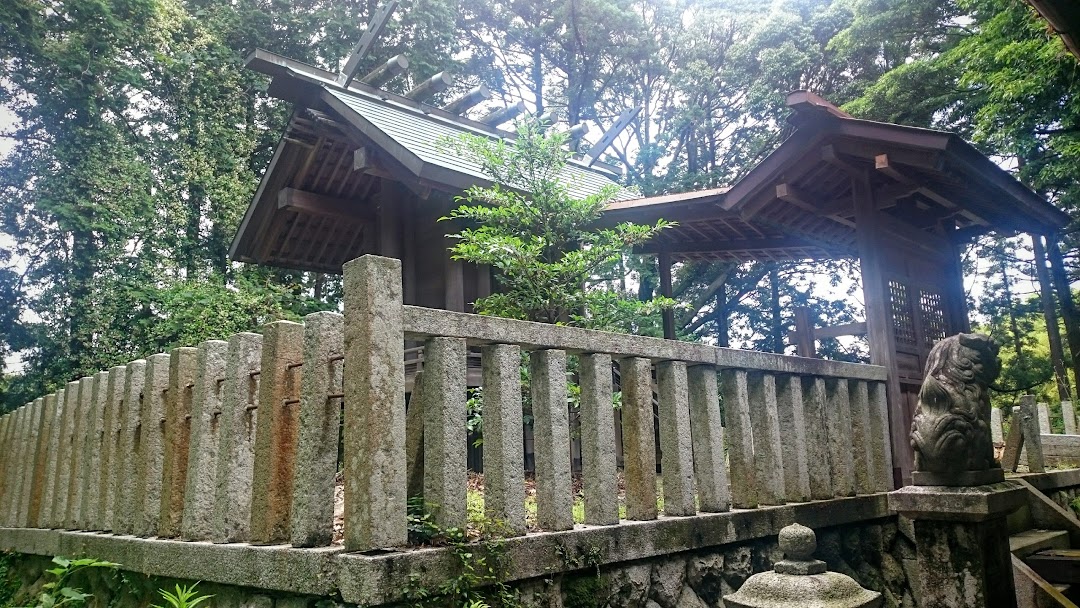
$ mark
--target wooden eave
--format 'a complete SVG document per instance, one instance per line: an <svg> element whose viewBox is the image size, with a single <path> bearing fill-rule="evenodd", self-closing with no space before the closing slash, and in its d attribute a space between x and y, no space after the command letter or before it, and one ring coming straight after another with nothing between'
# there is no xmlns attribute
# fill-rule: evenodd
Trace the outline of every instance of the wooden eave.
<svg viewBox="0 0 1080 608"><path fill-rule="evenodd" d="M1080 57L1080 5L1074 0L1027 0L1061 37L1066 46L1073 55Z"/></svg>
<svg viewBox="0 0 1080 608"><path fill-rule="evenodd" d="M813 98L798 101L799 128L777 149L727 191L688 193L617 202L608 207L604 224L628 221L651 223L660 218L679 222L638 251L669 254L673 260L786 260L853 257L857 255L852 175L867 175L882 216L913 247L920 247L920 240L937 243L947 231L966 239L990 231L1048 233L1065 225L1069 217L1022 184L958 136L947 132L860 120L816 106Z"/></svg>
<svg viewBox="0 0 1080 608"><path fill-rule="evenodd" d="M295 113L278 143L274 156L244 217L229 252L233 260L324 272L340 272L341 265L360 251L365 238L371 238L372 206L368 200L383 187L379 176L352 170L352 153L356 146L346 134L324 126L320 127L301 113Z"/></svg>
<svg viewBox="0 0 1080 608"><path fill-rule="evenodd" d="M445 205L452 196L473 185L489 185L478 167L432 144L432 132L452 136L462 132L511 141L515 135L356 81L348 87L340 86L335 74L261 50L249 56L246 66L271 76L270 94L294 103L296 108L229 250L233 260L311 271L339 273L344 262L370 250L378 237L377 213L382 190L398 183L422 201L432 198L432 204ZM598 162L589 167L575 160L568 164L566 178L578 195L587 195L614 181L614 168Z"/></svg>

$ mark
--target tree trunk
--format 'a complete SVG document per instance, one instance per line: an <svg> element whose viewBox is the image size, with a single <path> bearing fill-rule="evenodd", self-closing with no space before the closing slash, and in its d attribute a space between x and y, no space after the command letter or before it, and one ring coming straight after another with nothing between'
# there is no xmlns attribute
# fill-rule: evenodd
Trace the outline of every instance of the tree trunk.
<svg viewBox="0 0 1080 608"><path fill-rule="evenodd" d="M1061 308L1061 314L1066 330L1066 337L1070 351L1074 378L1080 388L1080 321L1072 295L1064 265L1063 258L1057 240L1057 235L1047 238L1047 251L1050 262L1051 275Z"/></svg>
<svg viewBox="0 0 1080 608"><path fill-rule="evenodd" d="M1048 272L1045 263L1046 257L1042 242L1042 236L1035 234L1030 235L1034 250L1036 272L1040 288L1041 302L1046 323L1052 366L1054 370L1059 397L1062 401L1071 400L1071 394L1070 384L1065 367L1061 335L1059 329L1053 290Z"/></svg>
<svg viewBox="0 0 1080 608"><path fill-rule="evenodd" d="M1023 347L1022 338L1020 333L1013 303L1010 280L1008 275L1008 271L1001 243L999 242L995 250L999 255L999 265L1003 283L1003 287L1008 314L1010 327L1014 344L1017 360L1021 367L1026 367L1026 356Z"/></svg>
<svg viewBox="0 0 1080 608"><path fill-rule="evenodd" d="M716 335L718 347L729 347L729 322L727 304L726 286L724 286L716 293L716 305L717 311L715 323L716 325Z"/></svg>
<svg viewBox="0 0 1080 608"><path fill-rule="evenodd" d="M772 315L772 326L771 328L773 352L781 354L784 352L783 337L783 328L781 314L779 286L779 278L777 269L775 267L770 269L769 273L770 285L770 307Z"/></svg>
<svg viewBox="0 0 1080 608"><path fill-rule="evenodd" d="M539 116L544 113L543 86L543 75L542 50L541 43L538 39L534 44L532 62L532 85L536 109L534 115Z"/></svg>

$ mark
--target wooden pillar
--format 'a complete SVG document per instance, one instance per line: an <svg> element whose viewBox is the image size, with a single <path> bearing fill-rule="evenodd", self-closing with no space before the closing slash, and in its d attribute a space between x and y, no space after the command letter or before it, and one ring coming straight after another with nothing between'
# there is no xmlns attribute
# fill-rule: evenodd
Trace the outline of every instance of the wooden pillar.
<svg viewBox="0 0 1080 608"><path fill-rule="evenodd" d="M671 257L669 253L660 252L658 256L660 287L661 293L664 297L671 298L672 292ZM663 338L671 340L676 339L674 323L674 314L672 308L664 308L662 312L663 326Z"/></svg>
<svg viewBox="0 0 1080 608"><path fill-rule="evenodd" d="M968 314L966 296L963 283L963 273L961 261L961 244L955 241L955 225L951 221L946 227L946 233L950 244L946 268L946 288L943 294L943 300L949 328L948 335L952 335L956 333L967 333L971 331L970 320Z"/></svg>
<svg viewBox="0 0 1080 608"><path fill-rule="evenodd" d="M417 271L416 266L417 258L416 235L416 221L419 211L415 199L410 199L407 206L408 210L402 217L402 239L403 253L402 257L403 269L403 296L405 304L417 305Z"/></svg>
<svg viewBox="0 0 1080 608"><path fill-rule="evenodd" d="M810 309L807 307L797 307L794 311L796 350L798 356L811 358L816 357L814 326L810 318Z"/></svg>
<svg viewBox="0 0 1080 608"><path fill-rule="evenodd" d="M405 199L405 194L400 184L395 187L385 187L379 198L379 209L377 221L378 231L377 235L378 243L378 254L385 257L402 258L401 225L401 215L400 211ZM384 182L384 186L389 186L388 182Z"/></svg>
<svg viewBox="0 0 1080 608"><path fill-rule="evenodd" d="M898 375L894 332L890 309L888 281L884 274L883 261L879 247L883 241L878 224L878 214L868 172L852 176L852 188L855 210L856 232L864 297L870 360L872 364L884 366L889 374L886 384L894 468L893 474L898 486L906 485L910 478L913 465L913 455L908 436L909 430L904 423L903 404Z"/></svg>
<svg viewBox="0 0 1080 608"><path fill-rule="evenodd" d="M464 285L464 270L462 261L450 259L449 253L446 253L444 270L445 274L445 310L459 312L464 312L465 308Z"/></svg>

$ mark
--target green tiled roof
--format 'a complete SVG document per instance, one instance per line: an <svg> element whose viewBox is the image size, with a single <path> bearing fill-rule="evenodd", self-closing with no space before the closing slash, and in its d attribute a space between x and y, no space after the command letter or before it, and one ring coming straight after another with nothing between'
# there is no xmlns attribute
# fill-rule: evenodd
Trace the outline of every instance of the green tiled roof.
<svg viewBox="0 0 1080 608"><path fill-rule="evenodd" d="M473 133L486 136L490 135L439 116L426 114L421 111L390 100L383 100L363 93L326 87L327 92L358 115L361 119L390 139L425 165L437 167L477 179L487 179L478 162L467 156L461 155L444 142L458 138L462 133ZM587 167L576 161L572 161L565 166L562 176L572 197L582 198L595 193L605 186L618 185L613 176L599 169ZM622 200L639 197L633 191L623 188L616 198Z"/></svg>

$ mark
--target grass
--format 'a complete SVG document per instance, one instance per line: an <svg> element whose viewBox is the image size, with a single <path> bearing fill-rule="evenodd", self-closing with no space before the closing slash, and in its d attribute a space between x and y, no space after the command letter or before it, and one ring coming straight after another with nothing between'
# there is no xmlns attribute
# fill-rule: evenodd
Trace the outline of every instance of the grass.
<svg viewBox="0 0 1080 608"><path fill-rule="evenodd" d="M467 492L467 520L470 537L479 537L482 527L487 520L484 513L483 478L481 474L470 473ZM537 524L537 505L535 487L535 481L531 478L526 478L525 499L524 504L526 515L526 525L529 532L536 532L541 531ZM585 519L585 510L580 485L576 479L574 485L575 490L574 499L572 505L572 517L575 524L583 524ZM620 519L626 519L625 492L620 474L618 506ZM657 478L657 512L664 513L664 503L661 478Z"/></svg>

